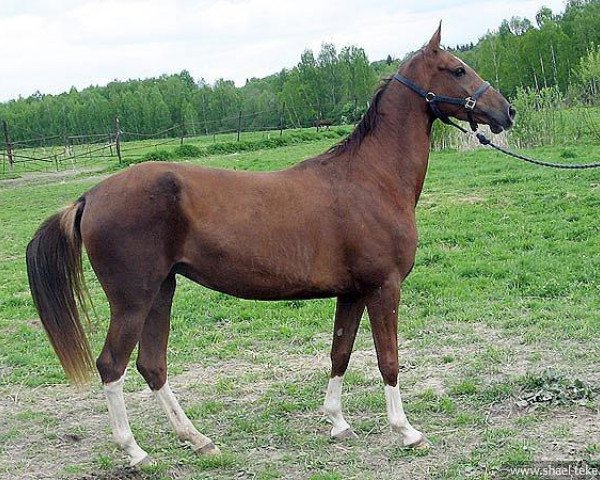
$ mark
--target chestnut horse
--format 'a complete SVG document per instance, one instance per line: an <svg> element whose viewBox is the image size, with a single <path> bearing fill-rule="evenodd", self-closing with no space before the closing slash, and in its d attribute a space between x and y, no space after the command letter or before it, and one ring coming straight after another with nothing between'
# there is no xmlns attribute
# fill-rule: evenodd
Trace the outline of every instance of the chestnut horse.
<svg viewBox="0 0 600 480"><path fill-rule="evenodd" d="M427 170L432 123L438 117L448 121L448 116L490 125L495 133L512 126L514 111L505 98L486 83L462 61L440 47L440 28L426 45L400 67L399 72L378 90L367 113L347 139L321 155L282 171L259 173L240 172L170 163L144 163L102 181L61 212L46 220L27 247L27 267L32 295L48 336L69 378L80 384L92 374L94 360L79 318L77 304L85 311L81 253L83 245L110 305L110 324L105 343L96 363L105 390L114 441L127 453L132 466L150 460L134 439L128 422L123 395L124 373L133 350L139 344L137 368L164 409L179 438L204 455L220 452L209 438L197 431L182 409L168 384L166 355L171 307L178 273L206 287L242 298L264 300L337 297L331 355L332 368L323 409L332 424L331 437L341 439L356 436L341 412L342 383L363 311L367 308L383 383L389 422L405 447L427 447L425 437L409 423L403 409L398 383L397 324L400 286L413 267L417 242L415 211Z"/></svg>

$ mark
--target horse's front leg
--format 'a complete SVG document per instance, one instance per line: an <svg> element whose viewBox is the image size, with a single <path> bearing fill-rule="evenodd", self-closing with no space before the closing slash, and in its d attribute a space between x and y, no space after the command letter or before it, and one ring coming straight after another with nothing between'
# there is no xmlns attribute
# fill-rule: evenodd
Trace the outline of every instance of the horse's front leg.
<svg viewBox="0 0 600 480"><path fill-rule="evenodd" d="M364 299L354 296L341 296L337 299L331 355L332 369L325 400L322 409L332 424L331 437L340 440L357 437L356 435L343 417L341 399L343 378L349 362L360 321L365 308Z"/></svg>
<svg viewBox="0 0 600 480"><path fill-rule="evenodd" d="M397 339L398 309L400 293L400 281L391 279L368 296L366 304L377 354L379 369L383 378L387 412L388 419L393 431L398 432L402 437L404 447L419 448L426 448L428 444L422 433L411 426L404 412L398 384L398 376L399 368Z"/></svg>

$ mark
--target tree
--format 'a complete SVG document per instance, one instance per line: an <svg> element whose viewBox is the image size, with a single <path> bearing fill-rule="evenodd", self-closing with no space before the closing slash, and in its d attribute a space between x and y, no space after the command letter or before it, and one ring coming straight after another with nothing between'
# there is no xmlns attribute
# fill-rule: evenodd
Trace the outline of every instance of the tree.
<svg viewBox="0 0 600 480"><path fill-rule="evenodd" d="M324 43L321 47L318 58L318 89L317 94L320 98L320 114L328 118L334 111L340 100L342 95L341 76L336 48L333 44Z"/></svg>
<svg viewBox="0 0 600 480"><path fill-rule="evenodd" d="M221 78L215 82L209 104L210 108L210 119L214 125L218 125L219 129L235 129L237 126L237 115L239 112L239 105L238 96L234 82L229 80L225 80Z"/></svg>
<svg viewBox="0 0 600 480"><path fill-rule="evenodd" d="M556 19L555 18L551 9L545 6L544 6L537 12L536 17L536 22L539 28L542 28L544 24L550 21L554 21Z"/></svg>
<svg viewBox="0 0 600 480"><path fill-rule="evenodd" d="M600 47L596 46L595 48L590 50L587 55L580 60L579 64L574 71L576 78L576 83L581 100L586 103L597 104L600 91Z"/></svg>
<svg viewBox="0 0 600 480"><path fill-rule="evenodd" d="M344 109L344 113L348 120L356 121L366 109L365 107L371 96L373 88L376 82L376 76L374 70L369 62L365 51L361 48L353 46L342 48L340 55L340 61L341 65L345 71L344 77L347 85L346 105Z"/></svg>
<svg viewBox="0 0 600 480"><path fill-rule="evenodd" d="M322 103L323 91L322 84L318 69L317 63L314 57L312 50L305 50L301 56L301 60L297 67L298 75L298 80L301 85L300 93L304 100L308 108L304 108L305 114L304 119L305 123L309 122L318 116L322 111Z"/></svg>

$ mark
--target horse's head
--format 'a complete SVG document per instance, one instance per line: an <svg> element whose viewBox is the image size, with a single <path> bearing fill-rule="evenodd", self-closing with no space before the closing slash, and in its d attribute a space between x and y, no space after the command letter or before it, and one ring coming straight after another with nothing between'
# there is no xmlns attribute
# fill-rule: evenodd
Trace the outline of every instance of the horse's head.
<svg viewBox="0 0 600 480"><path fill-rule="evenodd" d="M406 63L401 68L396 78L422 96L429 103L434 114L443 120L450 116L462 120L469 121L474 130L478 123L489 125L493 132L497 133L510 128L513 124L516 112L503 95L483 81L475 71L461 60L440 47L441 35L441 24L429 42Z"/></svg>

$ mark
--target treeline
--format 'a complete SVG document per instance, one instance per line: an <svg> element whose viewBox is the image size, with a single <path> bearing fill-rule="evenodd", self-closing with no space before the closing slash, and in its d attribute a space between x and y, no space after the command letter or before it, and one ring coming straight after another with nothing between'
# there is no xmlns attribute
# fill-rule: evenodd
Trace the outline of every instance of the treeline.
<svg viewBox="0 0 600 480"><path fill-rule="evenodd" d="M187 72L142 80L114 81L105 86L93 86L79 91L74 88L60 95L45 95L40 93L0 104L0 118L8 121L11 139L17 141L38 137L41 142L59 143L71 135L111 134L114 129L114 118L119 116L125 137L163 131L174 125L184 124L188 135L204 134L237 129L239 125L245 130L313 125L318 120L352 124L363 114L380 78L393 72L400 61L389 55L386 60L371 63L362 48L348 45L339 51L332 44L324 44L318 53L306 49L295 67L261 79L251 78L241 87L236 87L232 81L221 79L210 85L202 79L197 81ZM595 103L600 85L600 0L568 0L563 13L556 14L546 7L540 9L533 21L516 17L503 21L498 30L487 34L476 44L458 45L454 51L506 95L514 98L521 89L555 88L572 99ZM180 129L175 129L164 135L179 135Z"/></svg>
<svg viewBox="0 0 600 480"><path fill-rule="evenodd" d="M250 79L238 89L232 81L221 79L210 85L202 79L196 82L188 72L141 80L115 81L105 86L92 86L79 91L73 87L69 92L58 95L45 95L41 93L0 104L0 117L9 123L11 140L15 141L36 138L47 143L62 142L68 136L76 134L84 136L93 134L114 132L114 118L119 116L121 129L125 136L163 131L174 125L184 124L187 135L214 133L237 129L240 122L243 130L274 128L282 124L287 127L312 126L316 120L342 122L355 122L364 113L378 78L399 62L389 57L387 61L370 63L363 49L353 46L345 47L338 52L332 44L324 44L318 54L306 49L297 66L262 79ZM166 134L180 135L179 128Z"/></svg>
<svg viewBox="0 0 600 480"><path fill-rule="evenodd" d="M531 88L538 91L544 88L556 87L565 94L573 87L581 89L590 80L584 71L588 68L589 57L600 45L600 0L567 0L563 14L555 14L549 7L544 7L539 10L533 22L529 19L516 17L503 21L497 31L490 32L471 48L466 48L462 45L456 47L456 53L506 95L513 97L520 88ZM572 96L576 97L579 92L575 91Z"/></svg>

